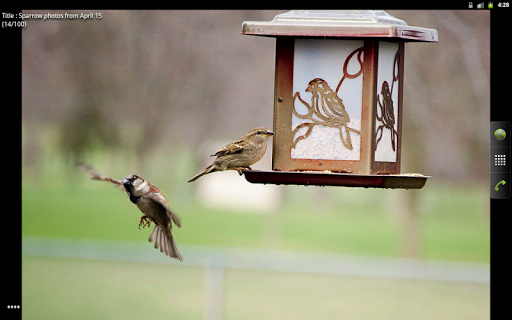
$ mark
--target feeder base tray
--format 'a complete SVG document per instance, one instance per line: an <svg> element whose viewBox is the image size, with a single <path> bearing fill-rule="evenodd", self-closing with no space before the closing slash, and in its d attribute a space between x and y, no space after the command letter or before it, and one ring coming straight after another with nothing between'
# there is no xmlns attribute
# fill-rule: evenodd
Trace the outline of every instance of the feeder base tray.
<svg viewBox="0 0 512 320"><path fill-rule="evenodd" d="M384 188L403 189L420 189L425 185L426 181L429 176L425 176L418 174L400 174L394 175L390 174L374 175L343 173L309 172L304 172L245 170L243 172L247 181L252 183L286 185L301 185L332 186Z"/></svg>

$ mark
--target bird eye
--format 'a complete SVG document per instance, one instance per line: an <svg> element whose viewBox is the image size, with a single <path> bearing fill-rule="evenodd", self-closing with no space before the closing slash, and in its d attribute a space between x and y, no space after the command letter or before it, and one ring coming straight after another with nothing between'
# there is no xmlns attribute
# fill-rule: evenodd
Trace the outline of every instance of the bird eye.
<svg viewBox="0 0 512 320"><path fill-rule="evenodd" d="M257 134L262 134L262 131L258 131Z"/></svg>

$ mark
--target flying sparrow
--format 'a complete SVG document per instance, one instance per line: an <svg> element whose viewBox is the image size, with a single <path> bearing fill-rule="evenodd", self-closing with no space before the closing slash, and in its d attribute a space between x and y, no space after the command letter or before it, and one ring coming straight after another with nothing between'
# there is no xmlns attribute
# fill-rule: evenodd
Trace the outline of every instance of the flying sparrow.
<svg viewBox="0 0 512 320"><path fill-rule="evenodd" d="M240 175L242 174L242 170L247 169L251 170L250 166L259 161L265 153L267 148L267 140L275 133L265 128L259 127L252 130L243 137L225 146L212 155L217 157L211 165L188 181L189 182L195 181L203 175L218 171L233 170L237 170Z"/></svg>
<svg viewBox="0 0 512 320"><path fill-rule="evenodd" d="M151 222L155 222L155 227L149 239L150 242L155 242L155 248L159 249L167 255L182 261L183 259L177 247L171 231L173 221L176 226L181 227L181 223L179 217L171 211L165 198L158 188L149 182L136 175L128 175L122 180L112 179L102 175L87 165L83 164L76 165L90 174L93 180L106 181L110 182L124 189L128 195L131 202L137 205L144 215L140 218L139 228L149 226Z"/></svg>

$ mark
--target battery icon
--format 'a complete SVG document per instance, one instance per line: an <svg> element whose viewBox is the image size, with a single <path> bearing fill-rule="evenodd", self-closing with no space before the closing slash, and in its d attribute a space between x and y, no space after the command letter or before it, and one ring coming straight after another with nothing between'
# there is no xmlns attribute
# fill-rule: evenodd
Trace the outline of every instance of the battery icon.
<svg viewBox="0 0 512 320"><path fill-rule="evenodd" d="M493 2L488 2L488 9L492 9L493 7Z"/></svg>

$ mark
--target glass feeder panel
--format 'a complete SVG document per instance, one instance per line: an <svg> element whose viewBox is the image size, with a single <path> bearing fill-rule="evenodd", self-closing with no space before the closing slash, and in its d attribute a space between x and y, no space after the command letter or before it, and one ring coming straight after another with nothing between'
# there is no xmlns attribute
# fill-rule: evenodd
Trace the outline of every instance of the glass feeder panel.
<svg viewBox="0 0 512 320"><path fill-rule="evenodd" d="M397 157L398 107L399 79L399 64L400 60L399 53L399 44L395 43L380 41L379 45L378 69L377 82L377 97L375 130L375 161L386 162L396 162Z"/></svg>
<svg viewBox="0 0 512 320"><path fill-rule="evenodd" d="M294 106L292 113L292 130L293 138L291 150L291 158L302 159L347 160L360 160L360 140L363 78L364 40L300 39L295 39L294 50L293 82Z"/></svg>

